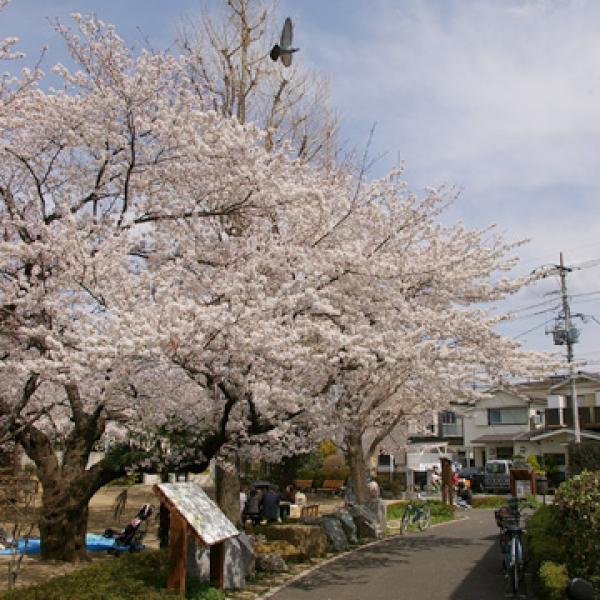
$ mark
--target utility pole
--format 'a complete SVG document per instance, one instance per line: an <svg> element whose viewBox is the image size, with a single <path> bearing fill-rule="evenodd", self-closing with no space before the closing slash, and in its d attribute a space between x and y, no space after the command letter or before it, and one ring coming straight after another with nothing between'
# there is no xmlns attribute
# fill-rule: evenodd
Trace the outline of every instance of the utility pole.
<svg viewBox="0 0 600 600"><path fill-rule="evenodd" d="M581 437L577 402L576 387L573 359L573 347L572 324L567 292L566 277L566 273L572 271L570 267L565 267L563 255L561 251L560 256L560 263L558 267L560 276L561 284L562 301L565 327L565 337L567 349L567 358L569 366L569 373L571 393L573 422L575 438L575 443L581 443Z"/></svg>

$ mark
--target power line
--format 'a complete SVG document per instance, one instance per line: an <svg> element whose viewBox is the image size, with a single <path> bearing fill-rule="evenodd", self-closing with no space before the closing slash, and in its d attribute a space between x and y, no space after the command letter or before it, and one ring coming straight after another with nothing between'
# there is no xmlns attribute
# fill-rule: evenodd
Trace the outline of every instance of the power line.
<svg viewBox="0 0 600 600"><path fill-rule="evenodd" d="M573 270L574 269L582 269L594 267L600 265L600 258L595 258L597 259L591 259L587 261L582 262L582 263L572 265Z"/></svg>
<svg viewBox="0 0 600 600"><path fill-rule="evenodd" d="M556 302L556 299L551 298L542 302L519 308L518 308L510 312L521 312L535 308L537 308L548 304Z"/></svg>
<svg viewBox="0 0 600 600"><path fill-rule="evenodd" d="M560 306L559 305L555 305L547 309L540 311L523 315L520 315L512 317L511 320L514 321L522 319L532 318L532 317L541 315L549 312L553 312L557 310ZM508 313L512 315L514 313Z"/></svg>
<svg viewBox="0 0 600 600"><path fill-rule="evenodd" d="M536 326L520 334L516 335L513 339L517 339L544 326L555 319L551 318Z"/></svg>
<svg viewBox="0 0 600 600"><path fill-rule="evenodd" d="M585 296L600 294L600 290L596 290L598 291L586 292L587 293L571 294L570 295L571 298Z"/></svg>

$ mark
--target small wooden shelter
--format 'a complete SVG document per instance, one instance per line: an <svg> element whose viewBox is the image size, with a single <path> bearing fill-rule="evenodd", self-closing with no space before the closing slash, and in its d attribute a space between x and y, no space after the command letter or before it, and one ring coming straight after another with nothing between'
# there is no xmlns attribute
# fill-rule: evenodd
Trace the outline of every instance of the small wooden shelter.
<svg viewBox="0 0 600 600"><path fill-rule="evenodd" d="M179 483L163 483L155 485L153 489L170 513L169 546L169 573L167 586L169 590L178 590L182 597L185 593L187 548L189 536L193 535L199 545L210 549L210 582L216 587L224 589L224 541L239 535L237 528L222 512L216 504L211 500L197 483L187 482Z"/></svg>

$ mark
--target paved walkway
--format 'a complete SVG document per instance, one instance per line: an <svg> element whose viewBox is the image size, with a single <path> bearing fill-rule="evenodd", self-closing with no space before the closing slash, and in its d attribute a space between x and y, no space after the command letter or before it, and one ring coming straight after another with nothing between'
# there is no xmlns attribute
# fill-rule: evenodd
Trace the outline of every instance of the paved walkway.
<svg viewBox="0 0 600 600"><path fill-rule="evenodd" d="M493 510L477 510L466 511L468 519L441 525L426 532L395 537L358 550L316 569L273 595L271 600L500 600L505 598L505 584Z"/></svg>

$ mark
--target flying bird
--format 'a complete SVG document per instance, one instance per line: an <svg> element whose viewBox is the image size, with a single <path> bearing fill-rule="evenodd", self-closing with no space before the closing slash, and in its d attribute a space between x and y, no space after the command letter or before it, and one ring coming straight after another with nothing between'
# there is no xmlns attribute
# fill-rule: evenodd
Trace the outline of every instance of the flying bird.
<svg viewBox="0 0 600 600"><path fill-rule="evenodd" d="M280 43L274 45L270 53L270 56L273 61L277 61L279 57L285 67L289 67L291 65L293 52L298 52L299 48L292 48L293 29L292 20L288 17L285 21L281 34Z"/></svg>

